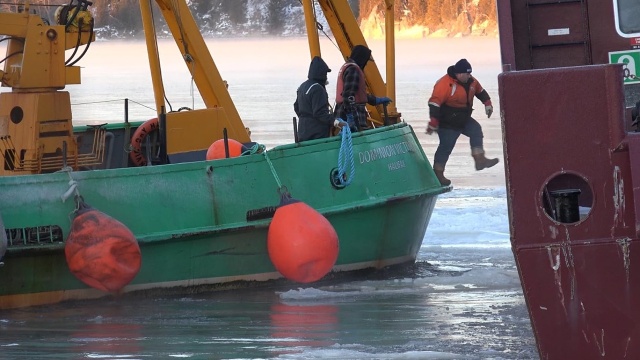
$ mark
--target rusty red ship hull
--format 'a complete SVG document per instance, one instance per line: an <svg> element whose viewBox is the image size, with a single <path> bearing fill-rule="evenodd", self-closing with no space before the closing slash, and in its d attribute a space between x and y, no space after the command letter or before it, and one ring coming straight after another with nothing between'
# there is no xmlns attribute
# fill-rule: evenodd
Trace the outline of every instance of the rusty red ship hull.
<svg viewBox="0 0 640 360"><path fill-rule="evenodd" d="M626 52L632 57L636 56L634 33L626 34L617 29L619 1L602 0L551 2L516 0L498 2L503 71L499 76L499 83L511 242L541 359L640 359L640 134L633 123L632 108L640 98L637 84L630 80L630 62L610 63L613 55Z"/></svg>

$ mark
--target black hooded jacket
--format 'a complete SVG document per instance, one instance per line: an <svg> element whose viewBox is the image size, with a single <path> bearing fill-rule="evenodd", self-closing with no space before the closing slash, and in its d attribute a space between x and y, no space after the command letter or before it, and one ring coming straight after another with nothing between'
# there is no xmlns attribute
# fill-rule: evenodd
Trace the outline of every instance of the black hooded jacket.
<svg viewBox="0 0 640 360"><path fill-rule="evenodd" d="M322 58L318 57L314 57L310 64L308 75L308 79L299 86L297 90L297 97L294 105L294 109L299 119L298 130L298 137L299 141L303 141L328 137L334 122L334 118L329 106L328 96L325 86L327 79L327 73L331 71Z"/></svg>

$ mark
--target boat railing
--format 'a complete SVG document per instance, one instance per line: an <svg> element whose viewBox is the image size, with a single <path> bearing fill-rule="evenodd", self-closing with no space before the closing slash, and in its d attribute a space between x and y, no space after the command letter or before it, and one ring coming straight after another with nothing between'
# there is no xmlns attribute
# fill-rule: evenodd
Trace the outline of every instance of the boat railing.
<svg viewBox="0 0 640 360"><path fill-rule="evenodd" d="M48 244L63 244L64 239L61 227L56 225L48 225L46 226L27 227L15 228L6 228L5 232L9 248L16 247L38 246Z"/></svg>
<svg viewBox="0 0 640 360"><path fill-rule="evenodd" d="M63 141L63 149L59 149L55 154L45 154L44 150L45 146L42 142L39 142L39 147L35 149L22 149L18 152L10 135L0 137L0 151L4 160L5 166L14 171L36 173L56 171L68 166L75 169L102 164L104 160L106 133L106 129L101 125L89 126L93 128L93 138L90 152L79 154L72 152L69 154L65 141ZM41 140L46 142L46 138Z"/></svg>

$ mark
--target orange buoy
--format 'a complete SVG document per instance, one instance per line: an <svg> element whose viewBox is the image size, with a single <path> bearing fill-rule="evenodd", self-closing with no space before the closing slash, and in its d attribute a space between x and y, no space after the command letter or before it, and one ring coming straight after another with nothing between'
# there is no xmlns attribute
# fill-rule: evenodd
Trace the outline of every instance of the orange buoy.
<svg viewBox="0 0 640 360"><path fill-rule="evenodd" d="M73 221L70 233L65 243L65 255L68 266L72 274L88 286L107 292L117 292L133 280L141 267L141 252L135 236L127 227L117 220L87 205L83 202L80 202L79 208Z"/></svg>
<svg viewBox="0 0 640 360"><path fill-rule="evenodd" d="M269 228L267 241L269 257L276 268L282 275L291 280L302 283L309 283L319 280L329 272L337 260L339 248L338 236L330 222L313 208L302 202L290 199L287 203L278 207Z"/></svg>
<svg viewBox="0 0 640 360"><path fill-rule="evenodd" d="M225 147L224 143L224 139L219 139L212 143L208 149L206 155L206 160L222 159L226 157ZM236 157L242 155L243 151L244 151L243 144L237 141L232 139L228 139L229 157Z"/></svg>
<svg viewBox="0 0 640 360"><path fill-rule="evenodd" d="M147 165L147 160L141 150L142 144L146 137L149 133L158 129L159 127L159 122L158 118L153 118L146 121L139 127L135 131L131 139L130 143L131 147L130 158L133 164L137 166L143 166Z"/></svg>

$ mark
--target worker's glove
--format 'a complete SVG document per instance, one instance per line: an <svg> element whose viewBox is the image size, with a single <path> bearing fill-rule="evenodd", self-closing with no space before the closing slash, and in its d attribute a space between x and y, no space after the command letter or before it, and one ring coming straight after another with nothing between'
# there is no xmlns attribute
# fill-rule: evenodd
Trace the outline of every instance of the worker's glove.
<svg viewBox="0 0 640 360"><path fill-rule="evenodd" d="M490 100L488 100L485 104L485 112L488 118L490 118L493 112L493 108L492 104Z"/></svg>
<svg viewBox="0 0 640 360"><path fill-rule="evenodd" d="M388 97L376 97L375 104L375 105L379 105L381 104L386 105L393 101Z"/></svg>
<svg viewBox="0 0 640 360"><path fill-rule="evenodd" d="M346 121L345 121L340 118L338 118L334 120L334 127L336 127L342 129L343 127L348 125Z"/></svg>
<svg viewBox="0 0 640 360"><path fill-rule="evenodd" d="M435 132L437 132L439 127L439 120L433 117L431 117L426 130L426 134L431 135Z"/></svg>

